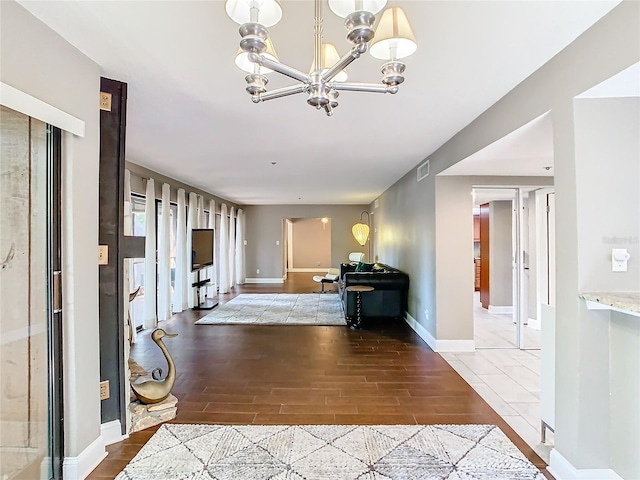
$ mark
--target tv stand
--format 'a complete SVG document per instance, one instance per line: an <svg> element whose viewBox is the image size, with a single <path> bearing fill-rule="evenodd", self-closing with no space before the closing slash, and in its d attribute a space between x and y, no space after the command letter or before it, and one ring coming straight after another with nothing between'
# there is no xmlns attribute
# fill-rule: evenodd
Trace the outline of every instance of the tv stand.
<svg viewBox="0 0 640 480"><path fill-rule="evenodd" d="M198 279L196 282L192 283L192 287L195 287L197 290L196 296L198 304L193 307L194 310L207 310L212 309L220 303L215 299L207 299L205 294L205 298L201 301L201 291L202 287L207 287L210 283L210 278L202 279L200 278L201 268L198 271Z"/></svg>

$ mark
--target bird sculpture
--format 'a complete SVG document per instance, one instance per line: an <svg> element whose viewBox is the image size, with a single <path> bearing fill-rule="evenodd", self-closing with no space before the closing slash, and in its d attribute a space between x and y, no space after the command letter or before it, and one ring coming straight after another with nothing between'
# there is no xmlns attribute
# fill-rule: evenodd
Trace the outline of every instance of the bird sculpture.
<svg viewBox="0 0 640 480"><path fill-rule="evenodd" d="M145 404L153 404L158 403L166 399L170 394L176 379L175 365L172 358L162 340L165 337L176 337L178 334L170 334L159 328L154 330L151 336L152 340L156 343L163 353L166 359L168 366L168 370L166 378L160 381L152 380L131 384L131 388L139 400Z"/></svg>

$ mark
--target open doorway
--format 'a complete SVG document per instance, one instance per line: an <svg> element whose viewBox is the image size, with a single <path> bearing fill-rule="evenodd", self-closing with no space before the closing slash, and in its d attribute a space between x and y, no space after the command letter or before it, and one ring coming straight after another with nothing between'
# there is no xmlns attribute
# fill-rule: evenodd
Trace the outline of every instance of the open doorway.
<svg viewBox="0 0 640 480"><path fill-rule="evenodd" d="M552 211L553 189L533 187L478 187L473 189L474 241L474 337L476 348L504 348L541 349L540 306L551 302L555 274L553 270L554 238Z"/></svg>
<svg viewBox="0 0 640 480"><path fill-rule="evenodd" d="M324 217L320 218L289 218L284 220L284 226L286 230L284 237L285 264L285 272L307 272L311 273L320 272L326 273L331 266L331 233L332 225L331 218Z"/></svg>

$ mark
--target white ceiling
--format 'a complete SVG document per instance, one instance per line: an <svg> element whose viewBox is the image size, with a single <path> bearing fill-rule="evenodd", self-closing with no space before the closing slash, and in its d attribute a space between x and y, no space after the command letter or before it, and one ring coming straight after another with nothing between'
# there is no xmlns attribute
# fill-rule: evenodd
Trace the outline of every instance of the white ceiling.
<svg viewBox="0 0 640 480"><path fill-rule="evenodd" d="M439 175L480 175L503 176L553 176L553 135L551 115L546 113L511 133L466 158L444 171Z"/></svg>
<svg viewBox="0 0 640 480"><path fill-rule="evenodd" d="M19 2L101 66L104 76L128 83L127 159L240 204L346 204L368 203L576 38L611 9L620 0L566 1L417 1L389 2L404 8L412 24L418 43L418 51L406 60L405 82L396 96L343 92L333 118L308 106L302 94L254 105L245 91L244 74L233 65L239 39L236 26L225 14L223 1L24 1ZM281 61L306 72L312 60L313 6L311 0L284 1L282 21L269 30ZM350 81L378 82L380 61L367 54L349 67ZM341 54L348 48L342 21L325 7L325 41L333 41ZM269 86L275 88L293 83L273 72Z"/></svg>
<svg viewBox="0 0 640 480"><path fill-rule="evenodd" d="M640 63L636 63L623 71L593 87L576 98L599 98L622 97L640 97Z"/></svg>

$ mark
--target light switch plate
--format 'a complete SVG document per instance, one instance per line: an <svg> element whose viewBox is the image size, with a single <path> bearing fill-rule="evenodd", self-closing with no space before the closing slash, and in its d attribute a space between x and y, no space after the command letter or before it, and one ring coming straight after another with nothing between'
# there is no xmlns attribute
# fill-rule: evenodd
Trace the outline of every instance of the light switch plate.
<svg viewBox="0 0 640 480"><path fill-rule="evenodd" d="M628 255L627 249L612 249L612 272L626 272L627 268ZM617 260L621 258L627 258L627 259L623 260Z"/></svg>
<svg viewBox="0 0 640 480"><path fill-rule="evenodd" d="M101 265L107 265L108 263L108 246L106 245L99 245L98 250L98 264Z"/></svg>

